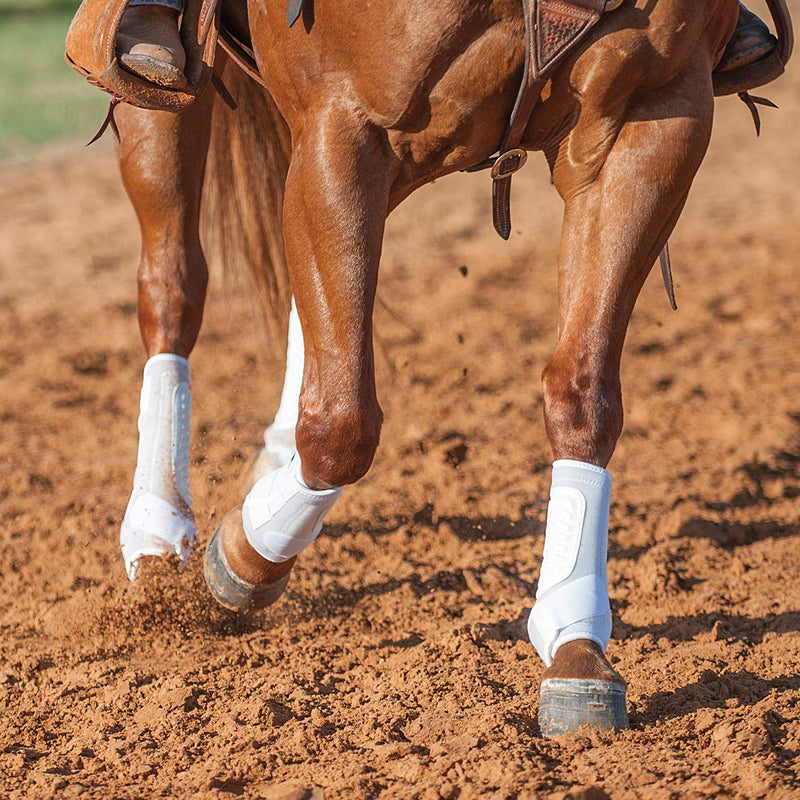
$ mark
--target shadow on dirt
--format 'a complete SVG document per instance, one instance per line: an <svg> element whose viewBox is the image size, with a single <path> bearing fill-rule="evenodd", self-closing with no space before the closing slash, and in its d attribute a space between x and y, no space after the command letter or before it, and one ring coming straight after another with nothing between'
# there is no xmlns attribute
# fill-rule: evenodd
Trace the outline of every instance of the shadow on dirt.
<svg viewBox="0 0 800 800"><path fill-rule="evenodd" d="M544 536L544 522L526 517L523 511L530 506L521 507L516 518L503 515L494 517L442 516L436 516L434 505L429 503L412 514L362 520L353 520L346 523L326 524L324 536L334 539L356 532L363 532L375 539L391 534L404 527L421 527L430 528L438 533L443 526L461 541L511 541L530 536Z"/></svg>
<svg viewBox="0 0 800 800"><path fill-rule="evenodd" d="M731 549L752 544L763 540L787 538L800 534L800 525L793 523L786 523L773 520L761 520L746 524L728 521L719 521L697 517L685 521L679 528L678 537L705 538L718 544L725 549Z"/></svg>
<svg viewBox="0 0 800 800"><path fill-rule="evenodd" d="M758 703L775 691L787 691L800 689L800 675L783 675L767 680L759 677L748 671L732 672L723 675L707 670L697 681L670 692L657 692L641 701L640 706L644 709L635 713L631 718L633 722L643 725L649 725L661 720L685 716L705 708L712 709L729 707L731 699L744 706L751 706Z"/></svg>
<svg viewBox="0 0 800 800"><path fill-rule="evenodd" d="M481 635L483 639L488 640L506 642L510 641L514 642L518 641L529 642L527 624L529 615L531 610L529 606L525 606L521 610L516 619L507 619L499 621L495 623L481 625Z"/></svg>
<svg viewBox="0 0 800 800"><path fill-rule="evenodd" d="M441 570L425 580L416 572L404 578L391 578L354 588L347 588L337 583L316 594L295 592L291 599L292 613L305 618L309 615L329 618L349 614L356 605L366 598L384 596L398 591L406 587L418 598L433 594L453 593L466 595L462 603L482 602L488 599L485 595L476 593L476 587L488 573L499 573L512 585L518 588L520 603L534 595L536 583L525 580L514 568L493 563L465 570L460 568L450 570Z"/></svg>
<svg viewBox="0 0 800 800"><path fill-rule="evenodd" d="M665 622L641 627L627 627L624 638L641 638L648 635L656 639L663 637L671 641L691 641L700 634L708 633L717 641L724 640L739 641L751 644L761 643L765 635L770 632L781 634L800 631L800 611L791 611L776 615L770 614L762 618L753 618L743 615L720 612L703 613L690 617L670 617Z"/></svg>

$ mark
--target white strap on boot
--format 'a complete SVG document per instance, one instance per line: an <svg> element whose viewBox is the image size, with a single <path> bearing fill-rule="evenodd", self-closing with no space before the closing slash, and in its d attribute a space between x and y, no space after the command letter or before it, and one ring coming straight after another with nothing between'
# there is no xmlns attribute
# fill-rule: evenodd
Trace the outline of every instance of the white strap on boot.
<svg viewBox="0 0 800 800"><path fill-rule="evenodd" d="M552 484L547 516L544 552L535 604L528 619L529 638L548 667L558 647L567 642L582 639L594 640L605 652L611 634L611 622L606 563L611 481L610 473L601 467L579 461L559 460L553 463Z"/></svg>
<svg viewBox="0 0 800 800"><path fill-rule="evenodd" d="M305 550L318 537L325 516L335 503L342 491L341 487L318 491L309 488L303 478L299 455L295 454L291 460L282 467L269 473L257 482L244 501L242 512L244 530L249 543L264 558L275 563L283 562Z"/></svg>
<svg viewBox="0 0 800 800"><path fill-rule="evenodd" d="M191 407L190 370L187 359L173 354L160 354L148 359L144 369L138 424L139 443L134 485L120 531L120 543L125 566L130 580L134 580L139 560L143 556L163 556L174 552L183 562L188 558L196 542L196 531L189 486L189 459Z"/></svg>

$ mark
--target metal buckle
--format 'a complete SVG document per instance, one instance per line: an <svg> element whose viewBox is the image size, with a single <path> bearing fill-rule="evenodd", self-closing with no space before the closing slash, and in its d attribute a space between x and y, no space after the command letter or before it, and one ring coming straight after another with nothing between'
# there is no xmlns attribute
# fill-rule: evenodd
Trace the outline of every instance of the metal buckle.
<svg viewBox="0 0 800 800"><path fill-rule="evenodd" d="M500 180L510 176L523 167L527 160L527 152L521 148L513 148L499 155L492 165L491 172L491 176L493 180Z"/></svg>

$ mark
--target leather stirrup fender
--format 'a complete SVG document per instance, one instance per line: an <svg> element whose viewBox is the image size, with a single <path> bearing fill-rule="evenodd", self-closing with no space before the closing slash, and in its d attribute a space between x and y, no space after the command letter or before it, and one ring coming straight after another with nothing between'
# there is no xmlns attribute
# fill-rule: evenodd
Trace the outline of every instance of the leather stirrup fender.
<svg viewBox="0 0 800 800"><path fill-rule="evenodd" d="M186 52L187 63L184 71L188 84L186 90L172 90L156 86L123 69L116 57L116 45L119 28L131 0L83 0L71 23L66 40L66 62L93 84L111 94L113 98L146 109L178 112L188 107L204 90L211 79L218 32L218 0L186 0L180 28L181 39Z"/></svg>

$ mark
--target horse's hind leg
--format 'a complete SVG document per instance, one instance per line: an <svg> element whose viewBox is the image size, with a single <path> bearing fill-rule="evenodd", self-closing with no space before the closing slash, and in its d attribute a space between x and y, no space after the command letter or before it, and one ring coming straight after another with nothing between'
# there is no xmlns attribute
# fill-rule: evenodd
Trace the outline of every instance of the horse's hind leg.
<svg viewBox="0 0 800 800"><path fill-rule="evenodd" d="M264 445L247 464L243 470L242 483L243 494L247 495L256 482L269 472L282 466L290 460L296 449L295 431L297 423L304 362L304 346L302 329L294 300L292 300L288 326L286 360L283 385L279 406L272 421L263 434Z"/></svg>
<svg viewBox="0 0 800 800"><path fill-rule="evenodd" d="M612 629L605 567L611 480L606 468L623 425L619 365L626 330L640 288L678 218L692 180L706 150L711 127L712 99L707 65L699 64L697 69L674 81L669 87L633 98L616 124L590 106L591 92L584 94L583 120L561 145L554 164L554 180L565 201L559 283L560 325L558 346L543 375L545 426L555 459L543 562L535 604L529 620L530 637L547 666L541 688L540 729L545 736L574 730L582 724L619 728L627 726L624 683L603 655ZM575 157L582 153L605 156L597 162Z"/></svg>
<svg viewBox="0 0 800 800"><path fill-rule="evenodd" d="M305 360L297 430L297 454L288 464L257 481L241 508L228 515L208 546L205 575L213 596L222 604L234 610L246 610L272 603L282 592L295 559L318 536L324 517L338 498L342 486L356 481L368 470L377 447L382 417L375 392L371 318L389 189L389 155L385 152L380 132L366 125L352 110L329 105L318 112L305 114L306 122L295 142L285 193L284 222L287 259L304 338Z"/></svg>
<svg viewBox="0 0 800 800"><path fill-rule="evenodd" d="M304 344L302 328L294 300L292 300L288 327L286 359L283 385L279 405L272 422L264 432L265 451L269 459L270 469L278 468L290 460L296 448L295 432L298 420L300 391L302 387L304 360Z"/></svg>
<svg viewBox="0 0 800 800"><path fill-rule="evenodd" d="M129 577L133 580L141 557L175 554L185 561L195 544L196 530L189 489L189 457L191 401L188 357L200 331L207 281L207 269L198 234L201 192L211 124L212 93L208 92L189 110L179 115L120 106L116 111L122 141L117 149L123 181L141 226L142 248L138 276L138 321L148 360L144 369L139 422L139 443L134 485L120 532L122 554Z"/></svg>

